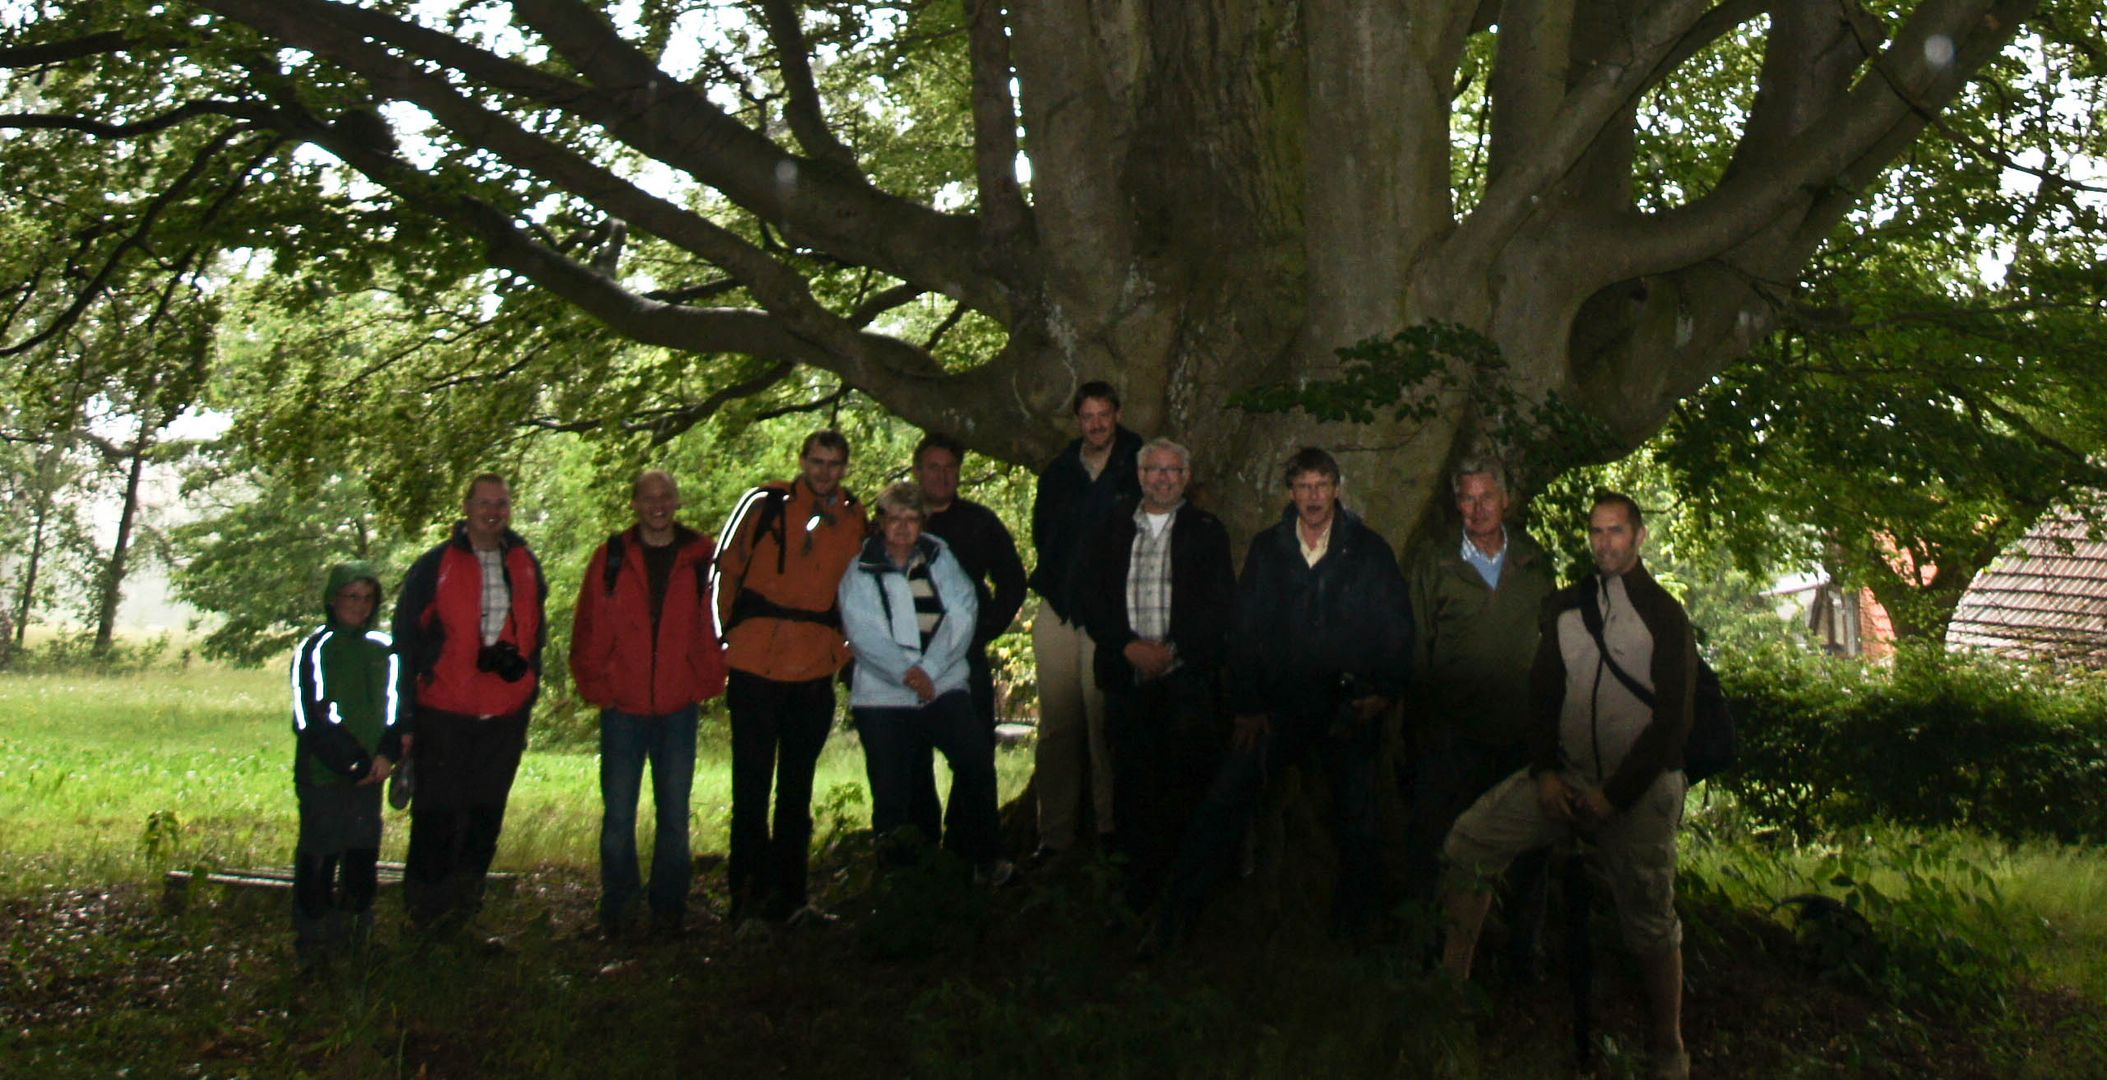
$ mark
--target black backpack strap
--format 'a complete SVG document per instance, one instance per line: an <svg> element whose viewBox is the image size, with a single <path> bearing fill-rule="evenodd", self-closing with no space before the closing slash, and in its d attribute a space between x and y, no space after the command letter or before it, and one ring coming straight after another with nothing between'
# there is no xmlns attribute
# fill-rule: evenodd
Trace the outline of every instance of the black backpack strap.
<svg viewBox="0 0 2107 1080"><path fill-rule="evenodd" d="M1607 647L1604 635L1604 619L1598 599L1600 576L1588 578L1580 609L1584 625L1596 643L1602 662L1624 687L1646 707L1654 708L1656 700L1655 695L1615 661Z"/></svg>
<svg viewBox="0 0 2107 1080"><path fill-rule="evenodd" d="M626 553L626 541L623 533L617 532L609 537L606 543L606 556L603 569L603 590L606 595L611 597L615 591Z"/></svg>
<svg viewBox="0 0 2107 1080"><path fill-rule="evenodd" d="M785 513L791 490L770 488L764 493L761 513L754 535L757 539L773 530L778 548L777 571L779 575L786 571L787 549L787 526L785 520Z"/></svg>

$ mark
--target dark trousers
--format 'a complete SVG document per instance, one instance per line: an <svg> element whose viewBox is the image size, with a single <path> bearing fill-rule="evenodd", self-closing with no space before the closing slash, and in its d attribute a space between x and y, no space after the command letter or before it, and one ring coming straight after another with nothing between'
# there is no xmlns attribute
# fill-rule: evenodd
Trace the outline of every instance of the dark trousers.
<svg viewBox="0 0 2107 1080"><path fill-rule="evenodd" d="M1335 726L1330 716L1298 717L1272 715L1270 731L1252 749L1231 749L1225 756L1184 837L1168 883L1162 917L1169 936L1181 936L1237 854L1258 802L1273 776L1313 758L1322 766L1331 787L1331 818L1338 853L1339 877L1334 889L1332 924L1335 935L1348 936L1362 932L1374 914L1380 883L1380 858L1376 825L1376 787L1380 731L1377 721Z"/></svg>
<svg viewBox="0 0 2107 1080"><path fill-rule="evenodd" d="M955 798L947 809L940 805L934 769L934 746L924 742L909 749L908 817L914 825L933 840L939 837L939 821L947 844L958 850L957 843L948 839L951 832L970 827L960 816L965 806ZM968 684L972 715L985 725L991 740L996 723L992 671L983 646L967 650Z"/></svg>
<svg viewBox="0 0 2107 1080"><path fill-rule="evenodd" d="M694 868L689 843L689 806L696 754L698 708L692 705L676 712L659 715L632 714L609 708L602 710L600 736L600 786L603 803L600 843L602 893L600 915L605 922L619 922L642 887L636 838L637 809L644 770L649 764L655 812L655 834L648 901L652 913L663 921L682 918Z"/></svg>
<svg viewBox="0 0 2107 1080"><path fill-rule="evenodd" d="M1461 742L1422 750L1411 763L1408 800L1410 811L1403 853L1409 897L1431 911L1436 901L1444 843L1457 818L1485 793L1526 763L1520 750L1505 752L1471 743ZM1524 853L1512 863L1505 881L1511 962L1526 961L1535 951L1545 911L1548 876L1549 850L1541 848Z"/></svg>
<svg viewBox="0 0 2107 1080"><path fill-rule="evenodd" d="M785 683L733 669L726 690L733 738L733 789L729 865L733 918L755 915L784 919L806 904L812 823L810 808L815 767L833 721L834 691L832 677ZM769 813L770 786L776 792L772 828Z"/></svg>
<svg viewBox="0 0 2107 1080"><path fill-rule="evenodd" d="M919 708L859 708L852 710L864 749L872 799L872 828L883 838L910 824L933 842L939 839L927 823L913 820L911 792L930 775L925 755L932 746L943 754L954 775L948 818L952 824L945 842L976 865L996 859L1000 848L992 733L974 710L969 691L959 690L943 695Z"/></svg>
<svg viewBox="0 0 2107 1080"><path fill-rule="evenodd" d="M1183 668L1133 687L1106 691L1106 722L1114 769L1114 797L1117 851L1126 859L1126 895L1131 906L1140 911L1154 901L1196 809L1205 797L1221 764L1224 736L1213 673Z"/></svg>
<svg viewBox="0 0 2107 1080"><path fill-rule="evenodd" d="M413 804L404 883L405 901L414 924L427 927L449 918L465 919L480 909L485 883L503 825L508 798L525 745L528 713L486 719L422 708L417 712L414 750L418 784Z"/></svg>
<svg viewBox="0 0 2107 1080"><path fill-rule="evenodd" d="M381 786L321 785L298 784L299 834L293 865L293 919L297 948L303 951L340 941L358 926L370 925L370 913L377 891L377 864L381 831Z"/></svg>

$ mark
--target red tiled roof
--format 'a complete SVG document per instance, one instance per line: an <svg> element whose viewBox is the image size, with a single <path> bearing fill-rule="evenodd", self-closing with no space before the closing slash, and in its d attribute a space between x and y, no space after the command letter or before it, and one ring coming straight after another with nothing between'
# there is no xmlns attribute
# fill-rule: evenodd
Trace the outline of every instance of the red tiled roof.
<svg viewBox="0 0 2107 1080"><path fill-rule="evenodd" d="M2044 516L2021 542L1978 575L1960 601L1947 631L1947 645L2076 662L2092 666L2107 666L2107 539L2091 539L2086 522L2063 511Z"/></svg>

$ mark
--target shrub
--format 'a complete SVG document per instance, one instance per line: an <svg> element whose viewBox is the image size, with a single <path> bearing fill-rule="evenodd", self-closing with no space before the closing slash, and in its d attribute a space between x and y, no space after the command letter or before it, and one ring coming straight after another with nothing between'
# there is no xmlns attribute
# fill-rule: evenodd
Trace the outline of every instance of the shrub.
<svg viewBox="0 0 2107 1080"><path fill-rule="evenodd" d="M1926 828L1963 827L2011 840L2048 835L2064 841L2107 835L2107 684L2092 676L2058 678L2044 669L1934 650L1905 650L1886 668L1777 649L1740 658L1723 657L1722 676L1742 736L1738 766L1716 780L1758 821L1803 837L1883 821Z"/></svg>

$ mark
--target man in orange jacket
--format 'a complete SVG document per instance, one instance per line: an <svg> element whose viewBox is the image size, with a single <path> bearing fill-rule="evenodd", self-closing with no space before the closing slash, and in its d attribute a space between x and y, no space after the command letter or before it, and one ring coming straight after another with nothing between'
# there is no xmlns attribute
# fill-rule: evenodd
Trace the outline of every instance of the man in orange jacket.
<svg viewBox="0 0 2107 1080"><path fill-rule="evenodd" d="M647 899L655 934L673 936L681 931L692 872L689 838L689 803L695 762L699 703L723 692L726 667L706 589L715 549L711 540L673 519L681 504L676 482L665 471L648 470L636 476L631 496L637 524L602 543L589 564L576 602L570 668L581 697L601 708L600 739L602 930L618 938L630 924L630 906L642 888L634 826L646 760L651 768L657 830Z"/></svg>
<svg viewBox="0 0 2107 1080"><path fill-rule="evenodd" d="M723 531L715 590L716 609L726 638L729 673L727 696L733 736L733 791L729 869L733 921L754 917L791 922L806 915L813 772L834 718L834 678L850 657L836 602L836 588L867 534L865 507L840 484L850 456L848 442L838 431L822 430L807 436L799 455L800 475L794 482L770 482L745 494ZM772 830L768 814L772 780L776 795Z"/></svg>

